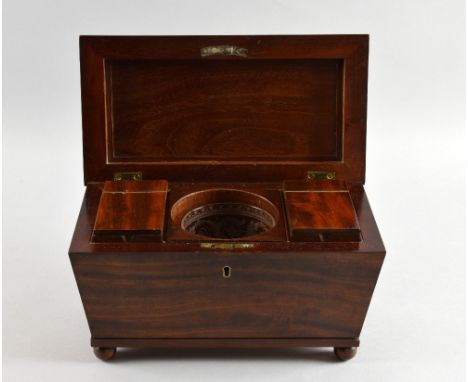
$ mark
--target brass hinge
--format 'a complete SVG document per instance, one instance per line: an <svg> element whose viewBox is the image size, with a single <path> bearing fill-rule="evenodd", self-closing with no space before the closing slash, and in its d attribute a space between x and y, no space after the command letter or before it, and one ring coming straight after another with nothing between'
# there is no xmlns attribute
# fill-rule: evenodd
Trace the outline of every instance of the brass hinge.
<svg viewBox="0 0 468 382"><path fill-rule="evenodd" d="M308 171L307 174L307 179L310 180L331 180L336 179L336 174L335 172L327 171Z"/></svg>
<svg viewBox="0 0 468 382"><path fill-rule="evenodd" d="M114 173L114 181L131 180L137 181L142 180L142 172L116 172L118 173Z"/></svg>

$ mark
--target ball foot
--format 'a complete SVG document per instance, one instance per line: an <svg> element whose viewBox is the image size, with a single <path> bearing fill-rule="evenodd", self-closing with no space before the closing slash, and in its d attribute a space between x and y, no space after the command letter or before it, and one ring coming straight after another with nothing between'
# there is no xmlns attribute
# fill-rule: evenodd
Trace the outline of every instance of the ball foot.
<svg viewBox="0 0 468 382"><path fill-rule="evenodd" d="M116 349L115 347L111 348L101 347L94 347L94 353L96 357L104 361L106 361L110 360L114 357L116 353Z"/></svg>
<svg viewBox="0 0 468 382"><path fill-rule="evenodd" d="M358 348L352 347L335 347L334 350L335 355L338 359L342 361L346 361L351 359L356 355L357 349Z"/></svg>

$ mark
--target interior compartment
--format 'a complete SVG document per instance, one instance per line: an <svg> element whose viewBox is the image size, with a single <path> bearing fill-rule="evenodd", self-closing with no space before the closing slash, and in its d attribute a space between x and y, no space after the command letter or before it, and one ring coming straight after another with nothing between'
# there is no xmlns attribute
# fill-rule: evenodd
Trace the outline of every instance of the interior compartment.
<svg viewBox="0 0 468 382"><path fill-rule="evenodd" d="M191 193L181 198L172 206L171 217L174 224L190 234L206 238L223 239L235 239L251 237L267 233L277 226L280 215L278 208L266 198L255 193L240 190L228 189L213 189L209 190L203 190Z"/></svg>
<svg viewBox="0 0 468 382"><path fill-rule="evenodd" d="M170 201L166 209L166 199L169 192L168 182L164 181L106 181L103 186L93 232L92 242L155 242L170 241L237 241L241 240L258 241L329 242L357 242L362 240L358 219L348 189L343 181L292 181L284 182L283 189L266 189L258 185L240 186L236 188L227 188L227 184L209 185L196 185L189 183L172 184ZM166 222L170 223L166 234Z"/></svg>

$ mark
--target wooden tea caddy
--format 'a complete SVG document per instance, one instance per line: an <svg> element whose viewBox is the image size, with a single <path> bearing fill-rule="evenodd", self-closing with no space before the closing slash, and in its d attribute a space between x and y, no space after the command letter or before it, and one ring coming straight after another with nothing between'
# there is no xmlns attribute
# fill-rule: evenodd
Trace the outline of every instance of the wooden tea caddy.
<svg viewBox="0 0 468 382"><path fill-rule="evenodd" d="M333 347L338 358L344 360L354 356L371 297L385 256L384 247L364 190L368 45L368 35L315 36L204 36L128 37L82 36L80 40L85 194L69 253L91 333L91 345L100 359L111 359L119 347L212 348Z"/></svg>

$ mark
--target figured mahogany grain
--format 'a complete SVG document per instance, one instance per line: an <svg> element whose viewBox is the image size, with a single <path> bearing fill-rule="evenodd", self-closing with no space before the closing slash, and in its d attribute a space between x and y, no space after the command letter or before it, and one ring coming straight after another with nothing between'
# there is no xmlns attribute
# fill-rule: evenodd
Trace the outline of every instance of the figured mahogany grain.
<svg viewBox="0 0 468 382"><path fill-rule="evenodd" d="M353 354L347 349L360 345L358 339L386 252L364 190L368 46L367 35L316 36L81 36L80 47L83 130L84 176L87 189L70 248L69 255L97 354L107 358L116 346L223 347L333 346L343 359ZM278 208L278 223L273 229L250 239L248 247L203 246L200 237L193 241L171 218L170 209L181 197L197 191L232 187L263 196ZM171 186L156 192L141 189L144 183L102 184L117 172L142 172L144 180L167 179ZM202 57L201 48L216 45L233 45L248 50L247 58L227 55ZM335 172L337 182L304 182L309 170ZM147 194L164 194L168 202L149 200ZM110 234L102 241L92 239L101 233ZM222 271L230 266L229 279Z"/></svg>
<svg viewBox="0 0 468 382"><path fill-rule="evenodd" d="M112 179L115 172L128 171L141 171L144 179L165 179L179 181L282 181L286 179L304 179L308 170L335 171L340 178L355 182L364 182L368 36L362 35L338 36L157 36L153 37L81 36L80 43L82 89L85 183ZM247 57L218 56L202 57L200 51L204 47L213 45L235 45L249 50Z"/></svg>
<svg viewBox="0 0 468 382"><path fill-rule="evenodd" d="M340 60L316 60L249 60L245 61L219 60L180 60L110 61L107 68L112 110L109 142L111 156L109 161L204 160L258 160L278 162L288 160L341 160L341 90L342 64Z"/></svg>
<svg viewBox="0 0 468 382"><path fill-rule="evenodd" d="M285 202L290 239L294 241L360 241L360 230L356 214L348 191L292 191L290 192L285 192Z"/></svg>
<svg viewBox="0 0 468 382"><path fill-rule="evenodd" d="M88 224L94 220L101 190L98 186L89 186L70 252L74 273L80 290L93 339L110 339L107 343L116 346L124 339L179 338L206 338L219 339L218 346L223 346L222 338L250 338L251 344L275 347L276 342L264 343L265 338L303 338L303 343L318 346L313 340L307 342L307 338L320 338L331 346L341 346L329 338L343 338L343 346L354 346L349 341L358 337L384 257L385 252L362 186L353 187L350 192L359 215L364 239L358 243L335 243L259 242L251 249L238 251L201 250L199 244L193 242L139 243L89 243L92 228ZM230 279L222 278L222 268L227 265L233 269ZM165 346L185 346L183 342L164 342ZM271 188L275 185L259 185L258 189ZM181 191L192 185L180 185Z"/></svg>
<svg viewBox="0 0 468 382"><path fill-rule="evenodd" d="M385 254L385 248L366 195L362 185L357 184L350 187L349 191L358 219L362 235L362 240L357 242L293 242L286 239L279 241L257 241L249 252L260 254L267 252L306 252L313 253L317 251L339 251L345 254L357 252L367 254L371 256ZM163 242L93 243L92 237L97 210L102 191L102 184L91 184L87 187L69 251L71 258L74 254L89 253L95 253L146 252L155 253L164 252L169 253L190 251L188 252L196 252L200 250L200 241L181 241ZM232 183L170 183L170 198L177 200L180 196L190 193L190 190L205 189L234 186ZM237 183L244 190L250 190L254 192L271 189L282 189L282 183Z"/></svg>
<svg viewBox="0 0 468 382"><path fill-rule="evenodd" d="M104 185L96 217L94 229L95 240L105 241L106 237L110 241L119 241L120 237L125 240L125 235L131 234L143 240L145 235L149 235L153 239L160 240L163 232L165 219L165 209L167 189L167 182L163 181L121 181L115 182L107 181Z"/></svg>
<svg viewBox="0 0 468 382"><path fill-rule="evenodd" d="M359 335L380 267L382 258L356 253L351 256L335 252L304 252L266 253L199 251L192 253L134 253L122 252L117 255L111 253L83 254L72 258L73 265L93 337L100 338L304 338L330 337L355 338ZM232 269L230 278L224 278L221 271L225 265Z"/></svg>

